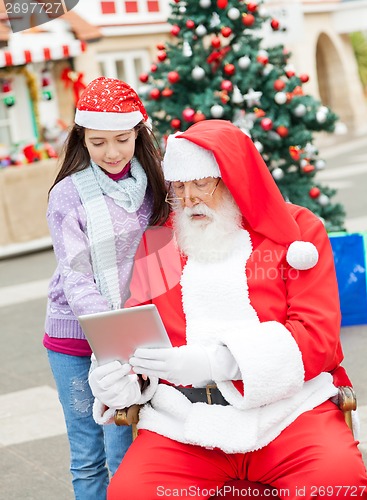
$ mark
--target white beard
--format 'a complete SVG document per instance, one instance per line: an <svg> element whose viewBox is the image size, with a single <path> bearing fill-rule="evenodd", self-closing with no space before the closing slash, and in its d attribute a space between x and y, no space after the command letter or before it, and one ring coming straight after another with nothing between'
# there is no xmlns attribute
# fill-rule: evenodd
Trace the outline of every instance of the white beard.
<svg viewBox="0 0 367 500"><path fill-rule="evenodd" d="M183 254L196 260L202 262L213 262L225 259L230 254L233 249L236 238L241 227L242 215L231 195L225 194L220 206L215 210L209 208L203 202L193 207L177 207L174 217L174 225L178 247ZM200 220L196 220L191 217L194 214L202 214L208 216L204 219Z"/></svg>

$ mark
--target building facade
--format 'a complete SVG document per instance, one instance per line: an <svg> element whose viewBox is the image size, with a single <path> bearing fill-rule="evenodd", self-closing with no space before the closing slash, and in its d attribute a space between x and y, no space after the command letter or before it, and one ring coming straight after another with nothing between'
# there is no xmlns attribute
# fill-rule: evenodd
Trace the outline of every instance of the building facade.
<svg viewBox="0 0 367 500"><path fill-rule="evenodd" d="M309 73L310 80L304 90L318 98L337 113L348 131L352 133L364 133L367 127L366 116L367 109L355 59L349 38L349 34L354 31L367 31L367 0L351 0L347 1L333 0L267 0L265 4L267 9L283 23L286 31L268 35L274 38L265 39L265 43L283 43L292 53L292 61L298 72ZM147 70L155 59L157 54L157 45L170 38L170 28L166 21L170 11L169 0L80 0L74 10L91 24L97 26L103 35L101 39L90 48L88 56L77 58L78 69L84 73L87 81L101 74L122 79L138 89L140 84L138 77L140 73Z"/></svg>

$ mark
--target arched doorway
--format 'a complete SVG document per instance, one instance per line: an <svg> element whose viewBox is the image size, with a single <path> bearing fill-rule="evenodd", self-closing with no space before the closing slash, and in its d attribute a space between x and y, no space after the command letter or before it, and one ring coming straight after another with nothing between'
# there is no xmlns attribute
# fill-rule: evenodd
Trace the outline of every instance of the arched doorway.
<svg viewBox="0 0 367 500"><path fill-rule="evenodd" d="M348 90L349 85L347 80L342 61L341 56L330 37L323 33L318 38L316 49L316 63L318 83L320 98L323 104L331 108L339 117L342 122L346 124L348 128L353 128L354 122L353 110L349 102L350 98Z"/></svg>

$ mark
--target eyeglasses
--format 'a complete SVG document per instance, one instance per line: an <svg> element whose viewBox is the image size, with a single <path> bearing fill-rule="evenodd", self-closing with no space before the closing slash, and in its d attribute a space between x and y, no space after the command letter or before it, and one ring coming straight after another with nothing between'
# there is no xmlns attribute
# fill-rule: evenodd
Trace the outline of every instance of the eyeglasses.
<svg viewBox="0 0 367 500"><path fill-rule="evenodd" d="M196 191L197 193L190 196L179 196L174 193L174 197L170 192L172 190L177 192L184 189L183 185L179 188L175 188L171 183L169 188L169 192L167 193L165 198L165 202L172 206L176 205L179 202L183 202L188 199L193 203L203 201L205 201L205 198L212 197L218 186L221 179L222 178L218 178L213 189L209 192L203 191L208 189L208 185L200 187L200 185L194 185L191 191Z"/></svg>

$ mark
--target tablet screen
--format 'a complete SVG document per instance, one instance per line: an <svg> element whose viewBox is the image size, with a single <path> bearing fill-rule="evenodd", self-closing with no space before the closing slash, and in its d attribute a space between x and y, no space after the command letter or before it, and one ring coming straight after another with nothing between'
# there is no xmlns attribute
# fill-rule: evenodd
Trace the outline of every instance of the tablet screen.
<svg viewBox="0 0 367 500"><path fill-rule="evenodd" d="M85 335L99 363L103 364L117 359L123 363L127 362L138 347L172 347L171 343L155 304L146 305L79 316L78 319Z"/></svg>

